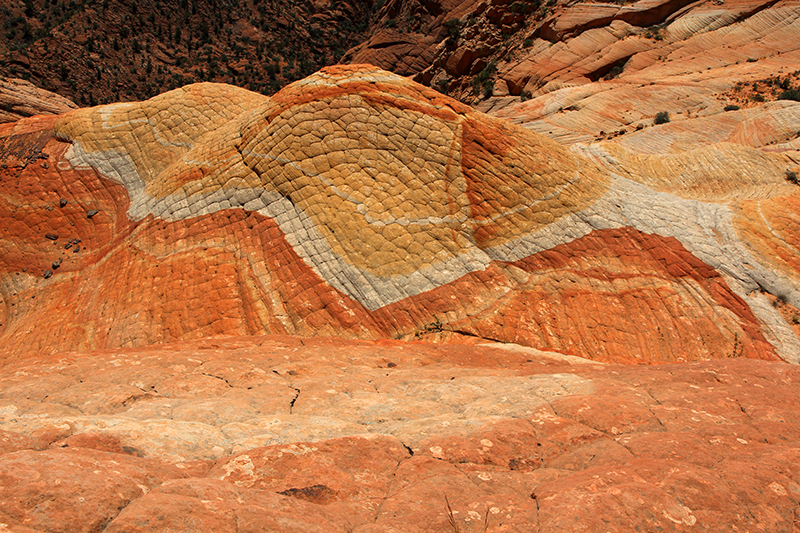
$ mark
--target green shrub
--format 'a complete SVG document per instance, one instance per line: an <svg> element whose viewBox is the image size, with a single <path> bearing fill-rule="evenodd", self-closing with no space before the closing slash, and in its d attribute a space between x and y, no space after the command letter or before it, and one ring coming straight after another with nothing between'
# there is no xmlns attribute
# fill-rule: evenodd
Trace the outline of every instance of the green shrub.
<svg viewBox="0 0 800 533"><path fill-rule="evenodd" d="M492 60L486 65L480 73L473 78L472 82L474 93L477 94L482 90L484 97L487 98L493 95L494 82L492 78L496 71L496 63Z"/></svg>
<svg viewBox="0 0 800 533"><path fill-rule="evenodd" d="M731 104L724 106L724 111L732 111L739 110L740 108L740 106L732 104Z"/></svg>
<svg viewBox="0 0 800 533"><path fill-rule="evenodd" d="M461 20L457 18L453 18L445 22L445 27L448 36L447 39L448 42L454 44L457 42L460 37L461 30L462 26Z"/></svg>
<svg viewBox="0 0 800 533"><path fill-rule="evenodd" d="M533 1L527 0L529 1L515 1L510 5L509 10L511 13L518 14L528 13L540 6L540 0Z"/></svg>
<svg viewBox="0 0 800 533"><path fill-rule="evenodd" d="M617 77L622 73L624 69L624 65L615 65L609 72L609 73L605 75L603 79L605 80L609 80L613 79Z"/></svg>
<svg viewBox="0 0 800 533"><path fill-rule="evenodd" d="M510 5L509 10L510 12L515 14L524 13L527 8L529 7L527 3L518 1L515 1Z"/></svg>
<svg viewBox="0 0 800 533"><path fill-rule="evenodd" d="M669 112L663 111L657 113L654 120L654 124L658 125L661 124L669 123L670 121L670 117L668 113Z"/></svg>
<svg viewBox="0 0 800 533"><path fill-rule="evenodd" d="M657 25L649 27L645 30L644 36L649 39L660 41L664 39L664 37L661 32L662 28Z"/></svg>
<svg viewBox="0 0 800 533"><path fill-rule="evenodd" d="M800 90L795 88L796 89L789 89L782 92L780 94L777 99L783 100L787 100L800 101Z"/></svg>

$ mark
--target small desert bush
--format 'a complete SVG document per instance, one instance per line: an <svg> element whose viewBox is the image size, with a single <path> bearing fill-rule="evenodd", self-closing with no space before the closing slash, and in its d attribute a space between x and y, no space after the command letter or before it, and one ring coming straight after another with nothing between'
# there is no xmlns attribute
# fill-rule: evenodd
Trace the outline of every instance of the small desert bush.
<svg viewBox="0 0 800 533"><path fill-rule="evenodd" d="M492 96L493 92L494 82L492 78L496 72L496 65L495 61L490 61L484 68L484 69L473 78L472 83L475 94L477 94L482 91L485 98Z"/></svg>
<svg viewBox="0 0 800 533"><path fill-rule="evenodd" d="M444 25L448 35L447 40L448 44L456 44L460 38L462 26L462 22L457 18L453 18L446 21Z"/></svg>
<svg viewBox="0 0 800 533"><path fill-rule="evenodd" d="M654 124L658 125L661 124L669 123L670 121L670 117L668 113L669 112L663 111L657 113L654 120Z"/></svg>
<svg viewBox="0 0 800 533"><path fill-rule="evenodd" d="M800 89L788 89L780 93L777 99L783 100L787 100L800 101Z"/></svg>

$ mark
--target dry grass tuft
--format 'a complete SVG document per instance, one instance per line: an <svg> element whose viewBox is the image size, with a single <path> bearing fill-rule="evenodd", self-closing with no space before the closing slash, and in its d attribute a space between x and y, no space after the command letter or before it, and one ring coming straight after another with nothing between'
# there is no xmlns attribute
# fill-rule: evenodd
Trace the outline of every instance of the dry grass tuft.
<svg viewBox="0 0 800 533"><path fill-rule="evenodd" d="M448 520L448 522L453 532L454 533L463 533L460 527L456 522L452 508L446 495L445 494L445 498Z"/></svg>
<svg viewBox="0 0 800 533"><path fill-rule="evenodd" d="M448 520L448 523L453 533L465 533L463 529L459 525L456 521L452 508L446 495L444 495ZM481 533L486 533L488 529L489 517L489 510L487 505L484 515L484 519L483 528Z"/></svg>

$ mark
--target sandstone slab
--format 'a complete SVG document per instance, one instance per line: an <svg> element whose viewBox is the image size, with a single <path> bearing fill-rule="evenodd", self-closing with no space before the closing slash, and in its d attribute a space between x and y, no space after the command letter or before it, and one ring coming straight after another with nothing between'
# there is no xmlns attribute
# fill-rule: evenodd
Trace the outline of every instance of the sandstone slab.
<svg viewBox="0 0 800 533"><path fill-rule="evenodd" d="M451 528L450 519L463 530L538 531L626 531L640 529L730 531L753 529L764 523L774 531L791 531L794 510L800 502L800 424L796 412L800 371L792 364L741 358L654 366L586 363L520 347L444 344L265 336L217 338L142 348L59 355L4 364L0 388L33 389L44 375L47 383L69 384L104 369L109 391L135 378L184 383L196 369L215 369L214 374L231 376L226 399L250 398L258 375L265 378L259 400L270 406L270 394L283 401L285 387L320 392L334 380L338 389L332 399L240 421L211 420L203 408L176 412L164 405L163 418L129 418L113 403L81 416L40 416L60 412L52 397L32 396L0 411L4 446L0 455L0 516L12 531L118 531L175 530L256 531L267 526L276 531L426 531ZM363 382L372 388L371 404L395 405L396 421L380 423L351 414ZM202 406L202 396L193 391L191 400ZM417 409L411 399L426 403L426 410ZM508 408L520 400L523 410ZM132 374L111 370L130 367ZM72 395L54 398L69 403ZM399 417L406 402L411 408Z"/></svg>

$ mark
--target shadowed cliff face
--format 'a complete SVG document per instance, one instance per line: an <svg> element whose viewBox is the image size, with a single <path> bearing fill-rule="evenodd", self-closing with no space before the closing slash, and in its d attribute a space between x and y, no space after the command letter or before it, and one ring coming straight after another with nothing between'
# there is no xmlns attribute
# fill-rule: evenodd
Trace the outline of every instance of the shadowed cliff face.
<svg viewBox="0 0 800 533"><path fill-rule="evenodd" d="M784 317L769 302L767 292L798 305L796 259L790 242L778 237L792 222L765 214L762 227L752 220L753 210L797 195L781 173L788 159L738 146L713 147L708 158L736 157L738 171L751 179L729 187L725 199L682 187L691 163L676 167L669 159L599 161L596 153L565 148L525 129L482 114L422 86L374 67L332 67L289 86L271 98L225 85L197 84L142 102L82 109L54 118L25 119L2 127L2 165L2 346L7 358L57 351L140 345L225 334L282 333L370 338L433 338L464 342L487 338L606 361L658 362L744 356L794 359L799 341ZM777 248L786 256L778 267L768 251ZM660 183L649 179L645 169L657 169Z"/></svg>

